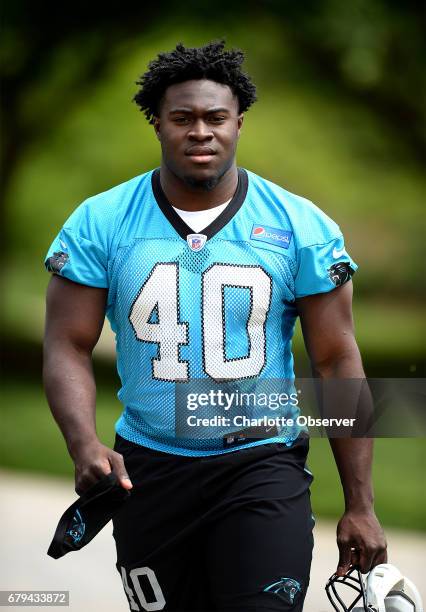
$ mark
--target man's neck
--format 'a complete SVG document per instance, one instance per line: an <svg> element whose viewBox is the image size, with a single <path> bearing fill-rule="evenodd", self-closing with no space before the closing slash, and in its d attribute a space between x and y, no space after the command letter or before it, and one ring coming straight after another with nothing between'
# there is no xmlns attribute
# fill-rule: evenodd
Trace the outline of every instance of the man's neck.
<svg viewBox="0 0 426 612"><path fill-rule="evenodd" d="M177 177L162 163L160 170L160 180L161 186L168 200L177 208L188 211L197 211L210 209L223 203L231 199L236 191L238 183L238 171L235 164L226 172L215 187L210 191L192 188Z"/></svg>

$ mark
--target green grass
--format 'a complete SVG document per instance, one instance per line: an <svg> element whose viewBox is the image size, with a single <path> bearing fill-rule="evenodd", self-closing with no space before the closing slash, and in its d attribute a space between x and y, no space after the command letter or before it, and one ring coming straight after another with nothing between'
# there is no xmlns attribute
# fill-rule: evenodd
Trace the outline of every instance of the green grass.
<svg viewBox="0 0 426 612"><path fill-rule="evenodd" d="M0 465L25 471L59 475L73 476L73 465L67 454L63 439L50 414L41 387L35 383L24 384L14 379L4 382L2 393L2 444L0 450ZM377 512L384 525L426 531L424 475L423 467L426 457L425 439L381 439L376 441L374 476ZM315 514L330 517L337 517L342 513L343 503L338 476L327 439L311 439L309 466L315 477L312 487L312 500ZM98 393L98 435L105 444L112 444L114 436L113 425L120 413L120 405L111 387L101 387Z"/></svg>

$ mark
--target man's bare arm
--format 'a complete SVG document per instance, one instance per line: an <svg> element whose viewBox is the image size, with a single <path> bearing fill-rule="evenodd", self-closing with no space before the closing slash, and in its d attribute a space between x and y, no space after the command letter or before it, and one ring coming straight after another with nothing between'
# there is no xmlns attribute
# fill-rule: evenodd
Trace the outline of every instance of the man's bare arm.
<svg viewBox="0 0 426 612"><path fill-rule="evenodd" d="M383 532L374 513L371 471L373 452L373 440L368 438L329 438L342 484L345 502L345 512L338 524L337 539L340 554L337 575L344 575L352 564L357 564L365 574L374 566L386 561L386 544ZM360 354L355 340L352 313L352 283L347 283L331 292L302 298L297 301L305 343L311 362L314 376L324 379L361 379L365 377ZM363 402L371 401L368 393L363 395ZM360 406L365 412L371 406Z"/></svg>
<svg viewBox="0 0 426 612"><path fill-rule="evenodd" d="M102 444L96 435L96 388L92 365L92 352L99 338L103 326L107 294L106 290L81 285L55 275L50 281L47 292L47 303L44 351L43 377L46 394L52 413L64 436L70 454L75 464L76 490L79 494L96 482L99 478L113 470L118 476L123 487L131 489L131 483L126 472L122 456Z"/></svg>

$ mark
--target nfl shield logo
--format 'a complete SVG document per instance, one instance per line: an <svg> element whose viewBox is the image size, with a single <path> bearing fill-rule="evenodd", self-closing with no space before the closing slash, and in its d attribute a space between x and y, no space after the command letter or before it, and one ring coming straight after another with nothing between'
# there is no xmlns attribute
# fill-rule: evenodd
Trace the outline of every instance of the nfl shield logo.
<svg viewBox="0 0 426 612"><path fill-rule="evenodd" d="M187 241L188 245L192 251L200 251L204 246L206 242L207 238L207 236L202 234L191 234L187 236Z"/></svg>

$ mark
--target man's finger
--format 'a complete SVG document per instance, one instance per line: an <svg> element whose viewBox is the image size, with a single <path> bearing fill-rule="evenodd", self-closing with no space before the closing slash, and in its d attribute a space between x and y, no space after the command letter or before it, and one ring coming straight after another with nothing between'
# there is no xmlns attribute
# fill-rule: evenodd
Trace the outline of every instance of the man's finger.
<svg viewBox="0 0 426 612"><path fill-rule="evenodd" d="M87 490L95 484L104 476L111 472L111 467L109 461L103 458L102 460L87 466L82 469L80 468L76 468L75 475L75 490L78 495L82 495Z"/></svg>
<svg viewBox="0 0 426 612"><path fill-rule="evenodd" d="M360 552L358 548L351 548L351 566L359 567L360 561Z"/></svg>
<svg viewBox="0 0 426 612"><path fill-rule="evenodd" d="M387 563L387 552L386 548L382 549L382 547L376 554L373 561L372 565L372 569L373 568L378 565L385 563Z"/></svg>
<svg viewBox="0 0 426 612"><path fill-rule="evenodd" d="M370 548L361 548L360 553L359 562L359 566L362 573L365 574L369 572L372 569L375 557L375 550Z"/></svg>
<svg viewBox="0 0 426 612"><path fill-rule="evenodd" d="M115 452L109 458L112 469L117 477L119 481L121 486L126 489L131 489L133 486L124 464L123 456Z"/></svg>
<svg viewBox="0 0 426 612"><path fill-rule="evenodd" d="M337 576L343 576L349 571L351 564L351 547L349 541L343 541L338 539L337 543L339 550L339 559L338 566L336 572Z"/></svg>

